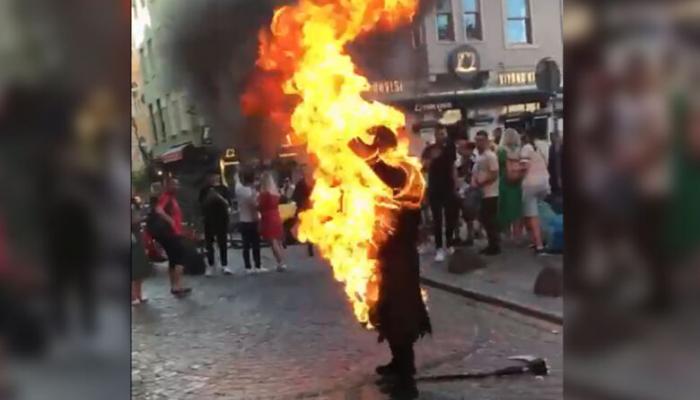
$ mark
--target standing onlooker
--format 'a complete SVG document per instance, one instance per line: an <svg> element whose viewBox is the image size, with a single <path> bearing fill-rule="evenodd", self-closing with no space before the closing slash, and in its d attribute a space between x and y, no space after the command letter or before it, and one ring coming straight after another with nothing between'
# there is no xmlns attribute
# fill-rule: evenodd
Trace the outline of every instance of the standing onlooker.
<svg viewBox="0 0 700 400"><path fill-rule="evenodd" d="M523 214L526 227L530 231L536 254L543 254L545 253L540 225L538 209L538 201L544 199L549 192L549 176L545 159L534 143L534 137L531 131L524 136L525 142L521 152L521 165L523 178L522 187Z"/></svg>
<svg viewBox="0 0 700 400"><path fill-rule="evenodd" d="M264 270L261 266L260 247L260 238L258 228L258 198L257 193L254 187L255 179L254 171L248 170L240 173L240 179L236 178L236 183L235 192L238 205L239 215L239 229L242 237L243 245L243 257L245 268L247 272L253 272L250 261L250 252L252 248L255 269L259 272Z"/></svg>
<svg viewBox="0 0 700 400"><path fill-rule="evenodd" d="M221 176L218 171L212 171L207 177L207 184L200 190L199 197L199 201L203 215L204 221L205 238L208 264L206 272L206 276L211 276L215 267L214 240L218 243L220 259L224 274L232 274L232 271L228 268L227 257L228 243L227 238L229 223L229 218L230 196L227 187L222 184Z"/></svg>
<svg viewBox="0 0 700 400"><path fill-rule="evenodd" d="M184 272L185 253L186 251L183 241L183 214L176 198L176 194L179 187L179 182L174 178L166 179L163 193L159 197L153 214L167 223L163 229L156 229L157 232L151 232L156 240L158 241L165 251L168 257L169 265L169 275L171 286L171 293L178 297L186 295L191 292L191 288L185 288L182 284L182 276Z"/></svg>
<svg viewBox="0 0 700 400"><path fill-rule="evenodd" d="M549 181L552 195L560 196L562 192L562 152L563 152L561 136L558 132L553 132L549 134L551 143L549 148L548 167L548 171L550 176Z"/></svg>
<svg viewBox="0 0 700 400"><path fill-rule="evenodd" d="M131 301L132 305L138 305L147 301L147 297L143 295L142 286L143 280L149 276L151 271L151 265L146 254L141 234L142 234L141 225L142 220L141 209L141 205L137 198L133 197L131 201Z"/></svg>
<svg viewBox="0 0 700 400"><path fill-rule="evenodd" d="M474 171L472 179L472 187L481 188L483 193L481 203L480 216L480 220L486 231L488 239L488 246L481 251L481 254L490 255L500 254L500 238L497 220L498 210L499 184L499 168L498 159L494 152L490 150L490 142L486 131L480 130L476 135L476 146L479 154L474 167Z"/></svg>
<svg viewBox="0 0 700 400"><path fill-rule="evenodd" d="M284 262L284 252L282 244L282 239L284 234L282 222L279 209L279 204L280 194L273 177L269 172L265 172L261 179L261 188L258 205L261 216L261 234L262 238L270 242L273 254L277 262L277 271L281 272L285 271L287 267Z"/></svg>
<svg viewBox="0 0 700 400"><path fill-rule="evenodd" d="M502 136L503 134L503 129L500 127L498 127L493 130L493 144L496 149L501 145Z"/></svg>
<svg viewBox="0 0 700 400"><path fill-rule="evenodd" d="M508 128L505 132L498 150L499 172L499 187L498 220L499 226L501 230L508 230L515 239L521 234L521 226L520 221L522 217L522 193L521 180L519 174L520 165L521 141L519 133L514 129Z"/></svg>
<svg viewBox="0 0 700 400"><path fill-rule="evenodd" d="M461 199L461 205L460 209L462 218L466 225L467 234L467 238L464 244L468 246L473 245L474 235L474 222L477 217L479 205L479 201L475 201L475 197L471 195L474 188L471 188L472 174L475 162L475 143L465 139L459 139L456 144L459 157L457 168L458 179L460 187L458 188ZM456 234L457 239L461 239L458 230Z"/></svg>
<svg viewBox="0 0 700 400"><path fill-rule="evenodd" d="M454 234L458 211L455 186L456 176L455 162L456 158L456 151L454 143L447 135L446 127L442 126L435 133L436 142L425 149L422 156L424 166L428 171L428 180L427 197L432 212L436 251L435 261L440 262L444 261L446 255L443 244L447 247L449 253L453 251ZM445 225L445 243L443 243L443 220Z"/></svg>
<svg viewBox="0 0 700 400"><path fill-rule="evenodd" d="M295 219L298 223L300 213L310 208L310 198L313 187L313 182L310 176L307 177L308 173L302 168L298 171L299 175L299 178L295 185L293 194L292 195L292 199L295 203L297 207ZM309 257L314 257L313 244L309 242L307 245L307 250Z"/></svg>

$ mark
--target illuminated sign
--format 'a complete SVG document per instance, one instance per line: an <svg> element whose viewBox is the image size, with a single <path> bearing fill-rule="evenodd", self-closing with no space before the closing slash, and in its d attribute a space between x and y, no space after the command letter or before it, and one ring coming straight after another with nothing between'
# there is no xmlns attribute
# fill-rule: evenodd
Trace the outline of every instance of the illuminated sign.
<svg viewBox="0 0 700 400"><path fill-rule="evenodd" d="M415 112L436 111L440 111L440 112L454 108L451 102L445 102L443 103L420 104L416 104L414 108Z"/></svg>
<svg viewBox="0 0 700 400"><path fill-rule="evenodd" d="M472 80L479 71L480 66L479 57L477 51L470 46L465 45L458 48L449 55L448 63L451 71L460 79L464 81L471 82Z"/></svg>
<svg viewBox="0 0 700 400"><path fill-rule="evenodd" d="M499 73L498 78L498 84L502 86L532 85L536 83L536 75L534 71L528 72L503 72Z"/></svg>
<svg viewBox="0 0 700 400"><path fill-rule="evenodd" d="M391 80L389 81L380 81L371 83L371 92L378 94L383 94L400 93L404 91L404 85L402 81L396 80Z"/></svg>

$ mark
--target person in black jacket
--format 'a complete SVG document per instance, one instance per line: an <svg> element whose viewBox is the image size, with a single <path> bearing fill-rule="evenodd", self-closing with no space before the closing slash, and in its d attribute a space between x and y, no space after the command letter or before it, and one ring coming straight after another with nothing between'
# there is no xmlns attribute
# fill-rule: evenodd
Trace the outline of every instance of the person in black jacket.
<svg viewBox="0 0 700 400"><path fill-rule="evenodd" d="M313 188L313 182L309 179L308 174L302 167L298 172L299 174L299 180L296 182L292 196L292 201L294 201L297 207L295 218L296 223L298 223L300 213L310 208L310 198ZM314 256L313 245L309 242L307 245L307 252L310 258Z"/></svg>
<svg viewBox="0 0 700 400"><path fill-rule="evenodd" d="M380 179L393 190L393 201L399 208L377 205L379 213L385 216L389 215L394 222L392 230L375 251L379 266L378 300L370 308L369 322L378 330L380 342L387 340L393 358L388 364L377 367L376 372L383 377L379 382L383 386L382 391L391 394L392 398L409 399L417 398L418 393L414 377L416 372L413 345L419 338L432 331L429 316L423 300L420 285L419 255L417 247L420 218L420 205L424 190L424 184L420 170L411 164L405 163L395 166L385 163L381 158L383 153L397 146L397 136L388 128L381 126L370 130L374 135L374 142L369 145L358 139L351 141L349 145L355 154L364 159ZM386 234L385 228L378 223L376 227L378 235Z"/></svg>
<svg viewBox="0 0 700 400"><path fill-rule="evenodd" d="M199 197L199 202L203 216L208 265L206 272L207 276L211 276L215 267L214 240L218 245L221 264L224 274L231 274L232 272L228 267L227 251L228 245L227 240L227 236L229 224L229 208L231 204L231 200L228 188L222 184L221 174L217 171L213 171L208 174L206 185L200 190Z"/></svg>

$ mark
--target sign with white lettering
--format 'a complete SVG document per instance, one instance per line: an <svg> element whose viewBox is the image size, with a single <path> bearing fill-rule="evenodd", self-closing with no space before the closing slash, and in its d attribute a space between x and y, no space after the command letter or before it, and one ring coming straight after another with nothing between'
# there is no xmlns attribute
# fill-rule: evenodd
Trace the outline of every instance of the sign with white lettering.
<svg viewBox="0 0 700 400"><path fill-rule="evenodd" d="M442 103L417 104L416 104L414 108L415 112L437 111L441 112L447 110L454 108L451 102L444 102Z"/></svg>
<svg viewBox="0 0 700 400"><path fill-rule="evenodd" d="M502 72L498 74L498 84L501 86L512 86L527 85L531 85L536 83L536 76L535 71L512 71L510 72Z"/></svg>
<svg viewBox="0 0 700 400"><path fill-rule="evenodd" d="M377 94L383 94L400 93L404 91L404 85L402 81L396 80L391 80L389 81L384 81L372 82L370 92Z"/></svg>

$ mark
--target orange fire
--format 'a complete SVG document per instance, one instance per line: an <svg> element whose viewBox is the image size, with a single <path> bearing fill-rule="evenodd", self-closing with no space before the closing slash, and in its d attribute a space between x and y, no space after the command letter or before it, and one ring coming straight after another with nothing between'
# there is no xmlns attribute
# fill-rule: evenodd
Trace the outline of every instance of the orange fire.
<svg viewBox="0 0 700 400"><path fill-rule="evenodd" d="M265 110L266 115L283 127L288 126L293 132L293 140L306 143L307 150L316 159L314 175L315 185L311 196L312 208L300 215L299 238L316 244L324 258L330 261L336 279L344 283L346 292L353 305L355 315L360 322L368 324L368 311L377 298L378 271L375 250L392 228L392 209L418 206L424 184L417 159L408 155L408 138L399 137L399 146L381 157L386 163L411 168L412 201L405 201L379 180L366 163L349 149L348 142L357 136L371 142L367 132L372 126L383 125L397 132L404 127L405 117L401 112L387 105L363 99L361 94L371 88L368 80L360 74L344 47L360 35L376 29L391 29L410 21L416 10L418 0L301 0L295 5L282 7L276 10L270 29L261 32L258 66L263 72L264 79L255 79L242 99L244 111L250 114ZM293 101L280 100L286 96Z"/></svg>

